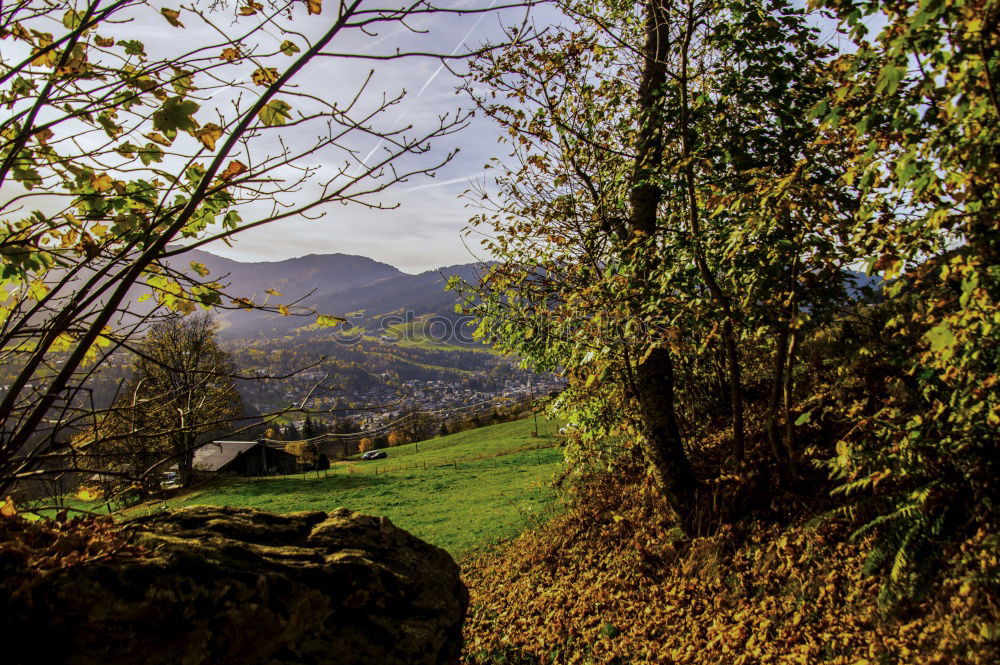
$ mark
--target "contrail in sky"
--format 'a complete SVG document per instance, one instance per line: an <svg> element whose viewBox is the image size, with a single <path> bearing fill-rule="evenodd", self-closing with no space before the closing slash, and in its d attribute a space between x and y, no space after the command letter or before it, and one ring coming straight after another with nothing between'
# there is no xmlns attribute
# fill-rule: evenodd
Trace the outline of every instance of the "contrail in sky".
<svg viewBox="0 0 1000 665"><path fill-rule="evenodd" d="M477 30L481 23L488 14L484 12L479 17L475 23L463 37L458 42L449 55L455 55L465 43L473 33ZM441 72L445 66L443 61L421 87L417 93L414 99L419 99L425 91ZM365 166L367 162L382 145L386 140L380 139L368 154L361 160L361 164ZM392 125L392 129L395 129L406 113L403 110ZM492 0L488 8L492 9L499 0Z"/></svg>

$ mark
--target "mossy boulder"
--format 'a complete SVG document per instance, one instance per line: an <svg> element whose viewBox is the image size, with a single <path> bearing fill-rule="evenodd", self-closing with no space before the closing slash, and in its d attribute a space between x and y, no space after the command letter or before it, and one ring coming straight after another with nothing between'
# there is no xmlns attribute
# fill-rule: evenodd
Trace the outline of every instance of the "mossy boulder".
<svg viewBox="0 0 1000 665"><path fill-rule="evenodd" d="M123 527L129 545L144 545L145 552L105 556L37 574L24 570L24 584L3 584L18 591L4 599L6 614L1 630L6 663L66 663L72 665L245 665L266 664L409 665L457 663L461 647L461 627L469 597L450 554L415 537L386 520L345 510L279 515L251 509L192 507L127 521ZM1 567L6 576L19 574L9 558Z"/></svg>

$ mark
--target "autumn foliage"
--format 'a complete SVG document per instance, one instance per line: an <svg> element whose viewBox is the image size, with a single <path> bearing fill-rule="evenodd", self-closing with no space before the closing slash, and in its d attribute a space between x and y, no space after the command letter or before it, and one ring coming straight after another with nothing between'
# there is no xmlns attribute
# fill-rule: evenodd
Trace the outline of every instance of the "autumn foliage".
<svg viewBox="0 0 1000 665"><path fill-rule="evenodd" d="M148 554L144 547L131 543L110 517L88 516L69 518L64 511L54 519L31 521L8 510L2 510L0 514L0 596L7 598L13 594L30 593L31 586L40 579L91 562L112 558L142 557Z"/></svg>
<svg viewBox="0 0 1000 665"><path fill-rule="evenodd" d="M399 446L410 442L410 438L406 432L399 430L391 432L388 436L388 446Z"/></svg>
<svg viewBox="0 0 1000 665"><path fill-rule="evenodd" d="M970 581L997 564L996 538L981 531L955 548L956 562L939 591L903 616L886 617L878 611L879 579L862 571L868 542L849 543L844 522L799 518L790 524L760 520L720 529L716 535L685 541L671 521L663 518L665 505L653 487L638 478L622 481L606 477L578 488L571 510L536 531L524 534L503 551L466 563L465 574L471 593L471 611L466 626L466 665L595 663L776 664L823 663L855 665L886 663L995 663L998 655L997 605Z"/></svg>

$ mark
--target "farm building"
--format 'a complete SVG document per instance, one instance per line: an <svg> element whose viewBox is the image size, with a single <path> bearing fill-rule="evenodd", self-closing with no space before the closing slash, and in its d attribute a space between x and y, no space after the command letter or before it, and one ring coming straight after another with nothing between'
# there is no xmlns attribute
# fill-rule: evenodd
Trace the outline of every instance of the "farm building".
<svg viewBox="0 0 1000 665"><path fill-rule="evenodd" d="M244 476L260 476L295 472L297 463L296 457L281 450L275 449L256 441L214 441L200 447L194 452L193 467L196 471L215 473L226 473Z"/></svg>

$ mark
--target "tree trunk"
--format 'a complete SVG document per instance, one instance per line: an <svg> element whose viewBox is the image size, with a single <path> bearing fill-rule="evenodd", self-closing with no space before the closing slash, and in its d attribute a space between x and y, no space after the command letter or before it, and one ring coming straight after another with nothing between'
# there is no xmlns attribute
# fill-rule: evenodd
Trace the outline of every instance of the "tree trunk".
<svg viewBox="0 0 1000 665"><path fill-rule="evenodd" d="M639 392L638 399L645 440L643 452L657 482L667 494L685 532L690 535L698 532L696 502L696 496L699 484L684 450L675 410L673 361L667 348L657 348L652 351L636 369L635 375Z"/></svg>
<svg viewBox="0 0 1000 665"><path fill-rule="evenodd" d="M779 331L776 341L776 346L772 370L772 378L769 395L767 414L767 438L773 457L778 464L782 464L784 456L782 451L783 445L778 425L782 394L784 386L784 373L787 357L789 334L789 329L785 327Z"/></svg>
<svg viewBox="0 0 1000 665"><path fill-rule="evenodd" d="M684 450L677 420L674 399L674 368L670 350L664 347L658 347L649 352L636 368L637 399L645 438L644 453L657 481L667 494L684 530L690 534L695 532L696 494L698 484ZM638 94L638 103L640 123L637 145L637 154L632 176L630 226L648 242L654 242L657 232L657 212L663 193L655 181L662 157L662 90L666 82L666 59L670 43L665 18L666 7L658 0L650 0L646 6L646 34L643 69ZM647 263L639 275L648 282L651 273L648 262L655 259L655 252L643 252L642 256Z"/></svg>
<svg viewBox="0 0 1000 665"><path fill-rule="evenodd" d="M784 372L784 415L786 434L785 442L788 461L789 477L794 481L798 479L798 474L794 451L794 423L792 419L792 406L794 382L793 371L797 346L797 334L792 330L787 355L787 365Z"/></svg>
<svg viewBox="0 0 1000 665"><path fill-rule="evenodd" d="M693 163L694 159L692 142L689 99L689 49L696 22L693 5L689 5L685 31L679 55L681 68L679 80L681 108L679 118L683 167L689 219L689 228L692 238L696 266L706 286L724 315L722 335L728 370L733 425L734 445L737 462L742 465L746 452L742 378L735 332L735 318L728 295L723 291L707 262L701 245L700 218L697 198Z"/></svg>

